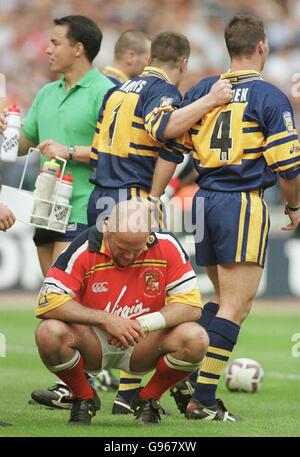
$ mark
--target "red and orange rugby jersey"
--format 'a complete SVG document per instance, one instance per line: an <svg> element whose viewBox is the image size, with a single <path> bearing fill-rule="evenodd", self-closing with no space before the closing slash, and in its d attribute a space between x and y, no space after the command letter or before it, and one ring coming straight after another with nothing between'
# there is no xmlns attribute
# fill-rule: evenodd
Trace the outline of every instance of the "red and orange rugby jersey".
<svg viewBox="0 0 300 457"><path fill-rule="evenodd" d="M103 240L103 234L94 226L83 233L60 255L49 271L40 291L36 313L37 317L69 301L74 300L87 307L101 310L127 318L132 318L159 310L167 304L176 302L199 307L203 307L196 277L187 255L175 237L169 233L152 233L143 251L133 264L125 268L118 268L112 262L111 256Z"/></svg>

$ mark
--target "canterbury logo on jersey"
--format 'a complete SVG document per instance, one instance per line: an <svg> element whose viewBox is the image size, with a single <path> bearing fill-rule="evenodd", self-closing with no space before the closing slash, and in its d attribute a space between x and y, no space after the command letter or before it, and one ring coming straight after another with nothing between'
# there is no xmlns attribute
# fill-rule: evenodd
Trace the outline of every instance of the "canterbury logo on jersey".
<svg viewBox="0 0 300 457"><path fill-rule="evenodd" d="M120 304L121 301L125 294L127 290L127 286L124 286L121 291L114 305L110 300L104 310L106 312L126 318L136 317L149 312L151 308L143 308L143 303L138 300L137 299L135 304L131 306Z"/></svg>
<svg viewBox="0 0 300 457"><path fill-rule="evenodd" d="M92 291L95 293L107 292L109 290L108 287L106 287L108 284L108 282L97 282L92 285Z"/></svg>

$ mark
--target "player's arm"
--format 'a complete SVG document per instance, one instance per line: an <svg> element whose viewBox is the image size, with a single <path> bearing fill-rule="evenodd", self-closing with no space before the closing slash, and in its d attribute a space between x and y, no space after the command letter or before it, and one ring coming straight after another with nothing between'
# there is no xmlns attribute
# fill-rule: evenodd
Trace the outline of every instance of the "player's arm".
<svg viewBox="0 0 300 457"><path fill-rule="evenodd" d="M170 328L186 322L193 322L198 320L201 316L202 311L201 308L194 305L189 305L185 303L181 303L179 301L167 305L161 309L157 312L150 313L139 317L135 320L139 321L143 329L146 333L166 328Z"/></svg>
<svg viewBox="0 0 300 457"><path fill-rule="evenodd" d="M107 313L101 310L92 309L82 305L74 300L71 299L60 306L39 316L43 319L56 319L71 324L78 324L90 326L97 326L108 334L114 336L120 344L120 347L124 347L126 348L130 345L134 345L140 341L143 337L144 333L138 321L131 321L127 319Z"/></svg>
<svg viewBox="0 0 300 457"><path fill-rule="evenodd" d="M157 312L152 313L138 317L144 331L149 332L165 328L169 328L185 322L190 322L197 321L201 316L203 306L195 272L193 271L187 255L178 241L172 234L158 234L155 235L162 240L163 245L162 248L167 261L166 294L166 305Z"/></svg>
<svg viewBox="0 0 300 457"><path fill-rule="evenodd" d="M150 201L153 200L153 202L158 201L172 177L178 164L173 162L165 160L160 157L157 160L153 177L152 181L152 185L149 197L148 197Z"/></svg>
<svg viewBox="0 0 300 457"><path fill-rule="evenodd" d="M232 86L228 79L219 79L211 88L209 93L190 104L172 112L164 131L164 140L180 137L192 127L201 118L215 107L227 104L231 100L233 95Z"/></svg>
<svg viewBox="0 0 300 457"><path fill-rule="evenodd" d="M295 126L292 108L288 99L280 90L272 88L273 93L268 94L264 102L265 106L263 113L263 120L266 130L266 135L264 157L271 171L279 176L279 184L282 192L286 200L285 214L289 216L291 223L281 229L287 231L294 230L300 222L300 145L298 135Z"/></svg>
<svg viewBox="0 0 300 457"><path fill-rule="evenodd" d="M157 160L152 181L152 185L150 193L150 199L157 200L161 197L172 178L176 169L177 164L183 161L183 153L192 153L193 147L191 137L189 131L176 142L172 140L166 143L159 152L159 156ZM181 180L180 177L176 182L178 190L184 183L187 184L196 178L192 161L192 156L190 156L188 160L189 166L191 165L189 173ZM170 198L173 197L171 193Z"/></svg>
<svg viewBox="0 0 300 457"><path fill-rule="evenodd" d="M288 180L281 178L280 177L279 182L280 188L285 198L286 202L285 213L289 216L290 220L289 224L281 228L284 231L290 231L295 229L300 223L300 169L299 174L295 178Z"/></svg>

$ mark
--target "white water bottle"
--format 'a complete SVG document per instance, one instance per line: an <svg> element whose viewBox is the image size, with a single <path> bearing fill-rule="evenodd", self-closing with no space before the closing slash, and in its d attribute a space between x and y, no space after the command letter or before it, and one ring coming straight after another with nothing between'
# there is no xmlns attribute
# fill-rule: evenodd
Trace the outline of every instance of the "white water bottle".
<svg viewBox="0 0 300 457"><path fill-rule="evenodd" d="M11 163L16 161L18 154L19 142L21 122L20 114L20 110L15 104L8 109L7 123L7 127L3 133L2 143L1 148L0 157L3 162L9 162Z"/></svg>
<svg viewBox="0 0 300 457"><path fill-rule="evenodd" d="M65 230L67 225L71 210L69 207L73 191L73 184L74 180L72 177L70 171L63 177L62 181L58 180L56 186L56 202L54 208L54 217L51 229L63 231Z"/></svg>
<svg viewBox="0 0 300 457"><path fill-rule="evenodd" d="M56 182L56 178L57 174L60 169L60 165L53 159L49 161L44 162L41 172L38 176L35 185L34 195L35 199L35 204L32 217L31 219L31 223L42 226L48 226L49 218L52 208L52 203Z"/></svg>

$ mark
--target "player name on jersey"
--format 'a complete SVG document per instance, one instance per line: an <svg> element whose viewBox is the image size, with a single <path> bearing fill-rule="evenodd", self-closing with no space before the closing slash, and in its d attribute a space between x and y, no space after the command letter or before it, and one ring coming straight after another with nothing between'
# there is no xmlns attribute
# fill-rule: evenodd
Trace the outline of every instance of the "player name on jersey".
<svg viewBox="0 0 300 457"><path fill-rule="evenodd" d="M141 80L133 81L129 80L125 82L119 89L120 90L127 93L131 92L139 94L143 88L147 83L147 81L145 80Z"/></svg>
<svg viewBox="0 0 300 457"><path fill-rule="evenodd" d="M247 88L235 88L237 89L233 89L233 97L230 103L239 102L243 103L247 101L247 98L249 89Z"/></svg>

